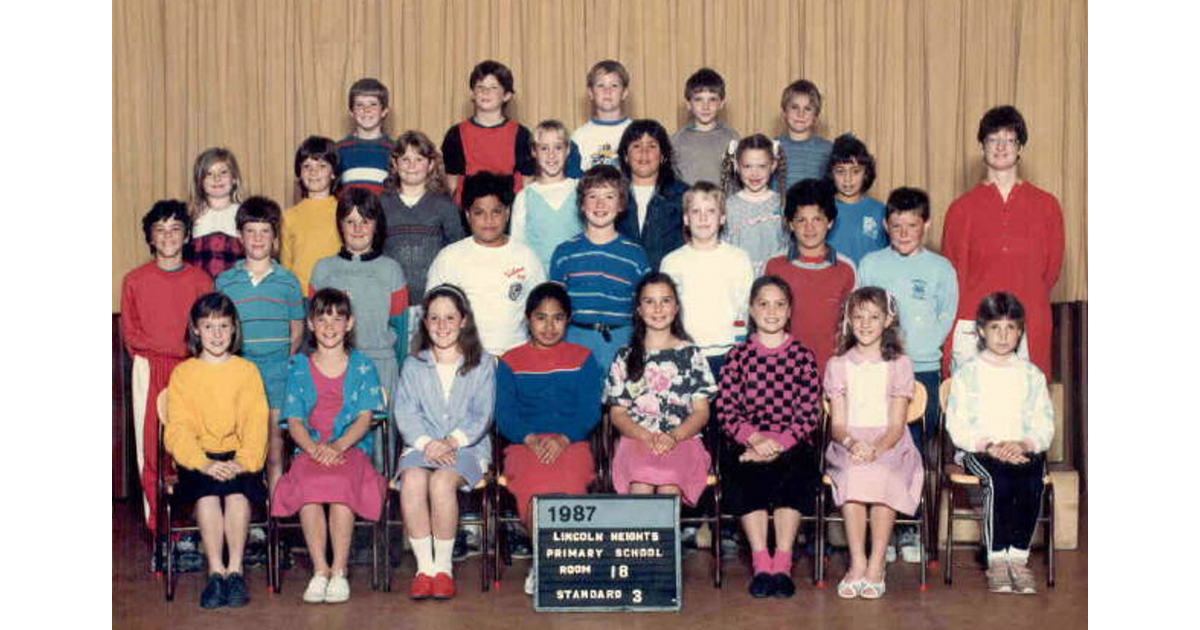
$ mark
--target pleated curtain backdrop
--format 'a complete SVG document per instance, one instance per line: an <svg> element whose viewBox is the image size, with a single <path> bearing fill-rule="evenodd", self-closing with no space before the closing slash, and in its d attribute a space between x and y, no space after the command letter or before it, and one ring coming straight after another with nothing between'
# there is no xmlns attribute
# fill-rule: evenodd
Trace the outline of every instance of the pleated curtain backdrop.
<svg viewBox="0 0 1200 630"><path fill-rule="evenodd" d="M238 156L247 194L266 194L286 208L298 201L291 163L298 143L313 133L339 139L352 130L345 97L350 83L366 75L381 79L391 90L392 105L385 130L393 137L406 129L421 129L439 144L447 128L470 114L468 75L475 62L494 57L513 68L517 91L508 111L530 128L544 118L557 118L573 129L589 117L584 78L592 63L609 57L622 61L632 75L629 116L659 119L671 132L687 122L682 87L689 74L705 65L720 71L727 83L726 123L744 134L781 132L779 101L783 87L799 77L814 80L824 95L819 132L828 138L853 130L877 158L878 176L870 195L882 200L892 188L906 184L928 190L935 210L930 242L936 249L946 206L982 177L981 149L975 139L979 118L990 106L1012 103L1024 113L1031 133L1020 165L1022 176L1057 196L1063 207L1067 236L1064 269L1053 296L1056 301L1087 300L1087 0L118 0L113 5L113 310L118 310L121 276L148 258L139 218L159 198L187 198L191 163L206 146L226 146Z"/></svg>

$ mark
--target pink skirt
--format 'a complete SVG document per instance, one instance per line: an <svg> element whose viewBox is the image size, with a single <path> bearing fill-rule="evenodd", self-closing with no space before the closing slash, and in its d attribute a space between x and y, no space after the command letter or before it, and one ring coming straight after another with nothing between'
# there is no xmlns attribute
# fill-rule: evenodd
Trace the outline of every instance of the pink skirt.
<svg viewBox="0 0 1200 630"><path fill-rule="evenodd" d="M523 521L527 520L531 496L554 493L569 494L586 494L587 485L595 479L595 465L591 454L589 441L570 443L552 464L542 464L532 450L523 444L511 444L504 449L503 469L508 489L516 498L518 512Z"/></svg>
<svg viewBox="0 0 1200 630"><path fill-rule="evenodd" d="M921 456L914 444L909 429L905 427L898 442L890 449L879 455L873 462L865 463L852 460L849 451L840 443L830 442L826 452L826 471L833 483L833 494L836 505L840 506L847 501L869 504L884 504L903 514L914 514L921 498L924 478L924 472ZM850 436L857 440L873 441L886 431L886 427L859 428L849 427Z"/></svg>
<svg viewBox="0 0 1200 630"><path fill-rule="evenodd" d="M640 441L622 435L617 445L612 464L613 483L618 494L628 494L630 484L636 482L657 486L674 484L682 489L684 502L694 506L705 489L711 458L700 439L692 438L684 440L666 455L655 455Z"/></svg>
<svg viewBox="0 0 1200 630"><path fill-rule="evenodd" d="M366 454L358 448L350 448L344 454L347 460L339 466L323 466L304 453L294 457L287 473L279 479L272 496L271 516L281 517L294 515L306 504L319 504L336 503L345 504L359 517L370 520L377 520L380 516L386 484L384 479L372 466Z"/></svg>

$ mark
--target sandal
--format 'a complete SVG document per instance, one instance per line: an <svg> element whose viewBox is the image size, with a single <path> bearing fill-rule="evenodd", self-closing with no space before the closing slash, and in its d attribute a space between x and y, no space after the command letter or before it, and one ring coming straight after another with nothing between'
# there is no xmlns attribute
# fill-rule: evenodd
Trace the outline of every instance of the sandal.
<svg viewBox="0 0 1200 630"><path fill-rule="evenodd" d="M886 585L884 580L877 582L873 582L863 579L860 583L859 595L864 599L877 599L883 596L886 591Z"/></svg>
<svg viewBox="0 0 1200 630"><path fill-rule="evenodd" d="M852 582L843 578L839 583L837 589L837 595L844 599L853 599L860 596L865 580L860 579Z"/></svg>

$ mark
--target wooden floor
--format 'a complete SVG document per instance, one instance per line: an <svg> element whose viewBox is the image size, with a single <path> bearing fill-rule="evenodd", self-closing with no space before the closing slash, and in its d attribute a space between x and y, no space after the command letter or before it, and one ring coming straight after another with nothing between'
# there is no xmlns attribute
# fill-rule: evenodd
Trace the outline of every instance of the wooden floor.
<svg viewBox="0 0 1200 630"><path fill-rule="evenodd" d="M196 603L204 581L201 573L181 574L174 603L164 601L161 584L149 571L148 535L138 521L131 502L113 502L113 629L213 630L233 627L266 630L412 628L484 630L491 628L609 630L619 622L621 630L729 630L737 628L775 629L785 622L789 627L869 630L875 628L968 628L975 630L1046 627L1066 629L1087 627L1087 580L1086 517L1081 518L1081 550L1058 553L1058 585L1032 596L989 594L981 572L968 551L956 552L954 587L943 585L940 572L931 571L928 591L919 593L917 566L896 563L889 567L887 595L879 601L841 601L831 588L819 591L803 576L811 576L811 564L801 559L794 571L799 589L795 597L787 600L755 600L746 593L747 570L739 561L728 563L724 588L714 589L708 579L709 555L695 552L684 558L684 602L682 613L536 614L521 589L527 561L517 561L505 571L499 590L479 592L479 558L470 559L455 567L460 595L450 602L412 602L404 596L414 565L410 557L394 573L393 592L371 592L368 567L352 567L352 600L342 605L306 605L299 598L309 576L303 568L285 572L282 594L268 594L262 569L250 570L251 603L243 609L201 610ZM836 555L829 574L836 578L844 571L844 555ZM1045 575L1040 553L1035 553L1034 567L1040 579Z"/></svg>

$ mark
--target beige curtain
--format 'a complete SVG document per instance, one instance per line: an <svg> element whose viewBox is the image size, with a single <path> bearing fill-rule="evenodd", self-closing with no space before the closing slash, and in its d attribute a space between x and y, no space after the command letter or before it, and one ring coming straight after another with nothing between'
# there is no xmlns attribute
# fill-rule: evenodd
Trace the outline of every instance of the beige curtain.
<svg viewBox="0 0 1200 630"><path fill-rule="evenodd" d="M474 64L487 57L504 61L515 71L516 95L510 113L531 127L543 118L558 118L572 128L587 120L584 74L597 59L619 58L632 74L629 114L657 119L672 131L687 121L681 93L686 76L703 65L719 70L728 82L726 122L742 133L780 132L779 99L783 86L801 76L815 81L825 96L820 129L828 139L852 129L877 156L879 176L870 194L881 199L896 185L919 186L931 193L935 214L932 239L936 247L946 206L981 177L982 165L975 133L980 115L994 104L1013 103L1026 115L1031 137L1022 159L1022 175L1058 197L1064 210L1068 243L1062 276L1054 293L1055 301L1087 300L1087 0L288 0L118 0L113 3L113 310L118 310L120 277L149 257L140 232L140 217L159 197L187 198L190 163L204 147L225 145L237 154L248 192L268 195L287 207L297 202L291 166L296 145L310 133L340 138L350 130L345 91L356 78L375 75L393 91L388 135L415 127L439 142L447 127L470 113L467 75Z"/></svg>

